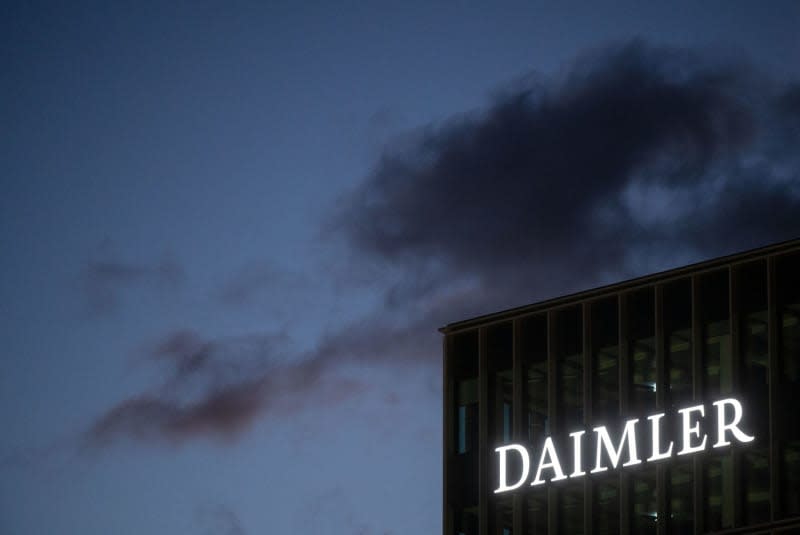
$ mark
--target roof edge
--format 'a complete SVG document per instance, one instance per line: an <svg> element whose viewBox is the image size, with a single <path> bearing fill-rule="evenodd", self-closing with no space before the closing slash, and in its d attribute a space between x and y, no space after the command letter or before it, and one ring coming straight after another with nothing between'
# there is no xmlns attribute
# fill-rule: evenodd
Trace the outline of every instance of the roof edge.
<svg viewBox="0 0 800 535"><path fill-rule="evenodd" d="M789 240L783 241L682 266L629 279L536 302L478 316L446 324L438 329L442 334L447 334L481 324L498 321L514 316L568 304L572 302L586 300L599 295L616 291L621 291L633 287L653 283L683 276L690 272L711 270L727 264L745 262L755 257L765 256L787 252L793 249L800 249L800 237Z"/></svg>

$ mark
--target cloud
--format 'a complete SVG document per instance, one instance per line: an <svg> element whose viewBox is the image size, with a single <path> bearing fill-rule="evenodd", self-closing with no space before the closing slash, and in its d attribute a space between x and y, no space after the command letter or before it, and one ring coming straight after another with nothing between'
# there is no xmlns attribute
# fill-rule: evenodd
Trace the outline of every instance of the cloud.
<svg viewBox="0 0 800 535"><path fill-rule="evenodd" d="M224 282L217 294L219 301L226 305L235 306L242 306L256 302L260 299L269 299L271 303L287 301L286 297L297 293L297 291L312 284L310 280L298 273L282 269L268 262L252 262L244 266Z"/></svg>
<svg viewBox="0 0 800 535"><path fill-rule="evenodd" d="M448 322L800 235L800 85L771 80L741 62L710 60L695 52L654 47L638 40L593 51L576 60L559 78L529 77L494 98L487 109L418 130L387 149L365 181L347 195L326 230L342 237L355 260L383 267L383 306L361 320L338 327L319 339L314 349L302 354L283 354L281 337L258 336L212 340L188 331L174 332L155 345L152 358L169 364L171 371L160 388L123 401L103 414L86 434L90 444L101 445L120 437L179 441L199 437L235 438L264 415L286 415L308 406L334 406L367 388L360 382L340 375L349 366L439 367L440 342L436 328ZM235 301L271 282L269 274L257 270L230 286ZM121 269L116 277L139 276Z"/></svg>
<svg viewBox="0 0 800 535"><path fill-rule="evenodd" d="M558 78L532 77L497 97L487 109L424 128L398 146L389 146L366 180L346 198L331 227L365 256L414 275L413 283L406 279L393 282L393 302L409 303L437 288L468 280L484 310L527 302L673 265L670 259L709 257L800 235L800 179L796 147L800 145L800 86L772 81L742 63L710 60L690 51L654 47L638 40L593 51L580 58Z"/></svg>
<svg viewBox="0 0 800 535"><path fill-rule="evenodd" d="M86 302L90 311L96 314L112 312L118 308L126 291L146 289L156 291L177 289L185 279L184 269L175 259L166 254L161 260L149 264L128 262L121 259L112 251L109 244L103 244L98 252L89 259L81 275Z"/></svg>
<svg viewBox="0 0 800 535"><path fill-rule="evenodd" d="M84 445L91 449L107 446L122 438L130 438L142 441L162 441L178 444L190 439L205 437L226 441L234 440L263 414L288 415L309 406L327 406L339 404L367 388L360 381L330 373L335 356L333 343L327 350L287 360L282 348L289 342L284 334L254 335L206 340L198 333L188 330L179 330L168 334L154 345L150 355L152 359L169 365L163 382L152 390L123 400L103 413L84 433Z"/></svg>
<svg viewBox="0 0 800 535"><path fill-rule="evenodd" d="M370 389L362 380L341 374L342 366L380 365L401 368L411 363L438 366L438 356L431 354L429 343L435 336L429 316L423 316L417 323L395 323L373 319L357 322L321 338L314 349L303 354L293 354L283 349L291 345L285 333L257 334L234 337L209 339L192 330L177 330L169 333L152 345L148 359L166 366L162 383L149 391L125 399L102 413L83 433L84 445L91 450L108 446L121 439L179 444L191 439L210 438L224 442L236 439L262 416L288 416L309 407L335 407Z"/></svg>

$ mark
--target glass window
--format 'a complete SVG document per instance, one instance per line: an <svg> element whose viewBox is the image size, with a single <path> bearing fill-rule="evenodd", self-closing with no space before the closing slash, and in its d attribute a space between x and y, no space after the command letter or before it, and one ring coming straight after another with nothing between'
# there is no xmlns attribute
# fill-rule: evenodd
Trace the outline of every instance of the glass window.
<svg viewBox="0 0 800 535"><path fill-rule="evenodd" d="M665 394L666 411L673 412L691 402L693 395L693 385L691 335L692 315L691 279L683 279L663 285L663 312L667 388ZM694 474L692 461L671 460L668 471L669 475L667 479L668 532L672 534L692 533L694 529L694 516L693 488ZM672 437L680 436L679 418L673 418Z"/></svg>
<svg viewBox="0 0 800 535"><path fill-rule="evenodd" d="M494 535L511 535L513 523L513 503L511 497L499 497L495 498L494 509L494 516L491 523L490 532Z"/></svg>
<svg viewBox="0 0 800 535"><path fill-rule="evenodd" d="M557 443L567 443L567 433L583 428L583 346L582 323L582 307L578 305L557 312L555 320L556 338L555 343L558 384L557 392L558 396L557 418L558 426L557 433L561 439L555 438ZM583 534L583 508L584 498L583 479L573 482L565 483L559 490L558 511L559 533Z"/></svg>
<svg viewBox="0 0 800 535"><path fill-rule="evenodd" d="M618 535L620 528L619 476L616 472L611 474L596 478L593 489L593 499L594 503L592 523L594 535Z"/></svg>
<svg viewBox="0 0 800 535"><path fill-rule="evenodd" d="M779 343L780 399L779 408L776 415L778 436L780 444L782 517L800 513L800 419L798 415L800 411L800 372L800 252L778 258L776 264L776 290L778 301Z"/></svg>
<svg viewBox="0 0 800 535"><path fill-rule="evenodd" d="M669 504L669 514L668 518L669 534L682 535L694 532L693 508L693 461L674 461L669 468L669 492L668 496Z"/></svg>
<svg viewBox="0 0 800 535"><path fill-rule="evenodd" d="M591 326L592 386L592 417L593 425L605 425L615 427L619 422L619 313L617 296L592 303L590 308ZM620 529L619 474L616 471L594 477L592 499L593 523L593 532L597 535L616 535ZM584 451L584 466L591 466L594 461L591 449L588 445L592 441L587 441Z"/></svg>
<svg viewBox="0 0 800 535"><path fill-rule="evenodd" d="M703 364L702 368L703 396L707 401L716 400L729 395L733 389L731 339L730 329L729 290L728 269L708 273L697 278L703 345L702 352ZM732 451L722 451L703 461L703 514L705 531L713 531L733 527L734 493ZM713 440L713 433L708 440Z"/></svg>
<svg viewBox="0 0 800 535"><path fill-rule="evenodd" d="M523 386L524 406L525 435L529 443L539 445L550 432L548 421L548 384L547 335L547 319L546 315L523 318L519 323L521 332L518 338L520 344L519 353L522 358L525 382Z"/></svg>
<svg viewBox="0 0 800 535"><path fill-rule="evenodd" d="M478 535L478 515L477 508L458 510L454 516L454 535Z"/></svg>
<svg viewBox="0 0 800 535"><path fill-rule="evenodd" d="M513 431L512 426L513 372L513 323L506 322L488 327L486 331L486 347L488 367L489 405L490 409L489 422L489 451L491 452L495 447L512 442ZM491 486L496 489L499 484L499 473L497 463L493 462L489 464ZM509 463L509 477L516 478L521 471L521 464L516 464L517 456L514 463ZM490 455L490 459L495 459L495 455ZM500 515L499 508L496 514Z"/></svg>
<svg viewBox="0 0 800 535"><path fill-rule="evenodd" d="M732 456L728 455L716 455L703 461L704 497L704 523L706 531L716 531L733 526L734 521L733 514L734 510L733 493L733 469Z"/></svg>
<svg viewBox="0 0 800 535"><path fill-rule="evenodd" d="M638 415L653 414L656 406L656 392L657 388L655 342L655 315L654 288L646 288L632 293L627 296L627 304L629 347L630 399L632 411Z"/></svg>
<svg viewBox="0 0 800 535"><path fill-rule="evenodd" d="M740 340L741 393L742 402L750 415L743 424L745 433L755 437L755 441L742 451L742 485L743 495L738 502L743 504L743 524L749 525L767 522L770 518L770 478L768 458L769 446L769 386L767 308L767 262L762 260L738 266L735 271L736 288L735 301L738 312Z"/></svg>
<svg viewBox="0 0 800 535"><path fill-rule="evenodd" d="M547 535L548 531L548 508L547 489L543 488L538 488L530 493L526 498L526 510L524 520L524 535Z"/></svg>
<svg viewBox="0 0 800 535"><path fill-rule="evenodd" d="M699 295L704 346L703 351L703 390L705 398L711 400L719 399L724 394L730 394L732 390L732 363L729 304L729 290L728 273L727 269L717 271L703 276L698 279L699 289Z"/></svg>
<svg viewBox="0 0 800 535"><path fill-rule="evenodd" d="M513 325L510 321L487 328L487 354L490 377L490 395L492 399L493 413L490 418L495 446L511 442L512 438L513 357Z"/></svg>
<svg viewBox="0 0 800 535"><path fill-rule="evenodd" d="M631 533L642 535L651 534L655 535L657 531L658 510L656 488L656 469L651 466L643 466L631 473L631 500L632 504Z"/></svg>
<svg viewBox="0 0 800 535"><path fill-rule="evenodd" d="M564 534L579 535L584 533L584 517L583 510L584 498L583 482L569 483L559 490L559 532Z"/></svg>
<svg viewBox="0 0 800 535"><path fill-rule="evenodd" d="M478 409L478 355L479 351L477 330L454 335L450 347L448 358L449 373L452 378L454 387L454 405L452 437L452 457L449 462L448 473L449 502L461 507L478 505L478 438L479 434ZM455 515L456 522L461 522L461 510L457 509Z"/></svg>
<svg viewBox="0 0 800 535"><path fill-rule="evenodd" d="M478 374L478 340L477 331L455 335L452 344L452 353L449 360L454 381L456 414L454 416L456 453L465 453L477 448L478 430L478 386L477 382Z"/></svg>
<svg viewBox="0 0 800 535"><path fill-rule="evenodd" d="M583 358L582 321L581 306L576 306L558 312L556 319L557 340L556 341L558 380L558 397L559 403L558 410L559 432L567 433L583 426Z"/></svg>
<svg viewBox="0 0 800 535"><path fill-rule="evenodd" d="M668 407L674 410L683 406L687 401L691 401L693 394L693 383L691 341L692 307L691 302L691 279L683 279L665 285L663 292L663 308L666 349L665 353L667 364L667 387L666 398Z"/></svg>
<svg viewBox="0 0 800 535"><path fill-rule="evenodd" d="M592 418L596 425L605 424L618 420L619 410L619 334L617 296L591 303L591 331L593 384L592 393Z"/></svg>

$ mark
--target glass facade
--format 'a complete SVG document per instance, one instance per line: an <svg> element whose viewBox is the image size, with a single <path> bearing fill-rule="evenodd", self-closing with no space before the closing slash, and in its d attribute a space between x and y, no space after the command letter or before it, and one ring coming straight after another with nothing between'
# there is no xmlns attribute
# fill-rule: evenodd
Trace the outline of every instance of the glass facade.
<svg viewBox="0 0 800 535"><path fill-rule="evenodd" d="M800 241L794 241L444 327L444 535L574 534L800 533L800 282ZM637 441L643 461L654 439L646 416L664 413L661 442L672 436L675 448L670 457L592 474L596 450L589 439L595 427L605 426L618 444L626 420L639 418ZM737 398L745 409L740 429L755 439L717 448L713 400ZM511 492L496 494L501 478L496 447L517 443L531 451L528 478ZM704 404L709 445L694 455L679 456L681 420L678 410ZM559 453L565 477L580 463L583 473L531 487L543 447L548 436ZM505 481L521 481L523 457L510 454ZM588 442L575 459L573 435L582 430Z"/></svg>

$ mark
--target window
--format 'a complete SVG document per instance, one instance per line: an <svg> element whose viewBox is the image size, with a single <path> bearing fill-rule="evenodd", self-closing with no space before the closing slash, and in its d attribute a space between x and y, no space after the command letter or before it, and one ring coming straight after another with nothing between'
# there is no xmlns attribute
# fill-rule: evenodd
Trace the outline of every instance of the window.
<svg viewBox="0 0 800 535"><path fill-rule="evenodd" d="M735 305L738 311L741 378L740 396L750 415L747 419L745 431L756 440L742 452L742 495L739 499L742 504L742 513L743 526L770 521L770 477L768 460L769 448L769 378L767 268L766 261L762 260L738 266L734 271Z"/></svg>
<svg viewBox="0 0 800 535"><path fill-rule="evenodd" d="M525 503L524 532L525 535L547 535L548 531L548 498L547 500L548 490L545 488L539 488L530 492L526 497Z"/></svg>
<svg viewBox="0 0 800 535"><path fill-rule="evenodd" d="M494 444L500 445L512 441L513 356L513 326L511 321L487 328L487 354L490 377L490 394L493 413L490 421L493 425Z"/></svg>
<svg viewBox="0 0 800 535"><path fill-rule="evenodd" d="M597 425L606 425L619 419L619 332L617 295L607 299L601 300L591 304L591 333L593 381L592 390L592 420Z"/></svg>
<svg viewBox="0 0 800 535"><path fill-rule="evenodd" d="M729 302L729 288L728 273L727 269L704 275L698 279L703 341L703 394L706 399L719 399L730 394L733 389Z"/></svg>
<svg viewBox="0 0 800 535"><path fill-rule="evenodd" d="M694 528L693 514L694 510L693 503L693 462L689 461L673 461L669 468L669 495L668 533L682 535L693 532Z"/></svg>
<svg viewBox="0 0 800 535"><path fill-rule="evenodd" d="M627 313L630 386L630 401L632 412L638 415L652 414L656 406L657 379L656 374L655 331L655 297L653 288L647 288L630 293L627 297Z"/></svg>
<svg viewBox="0 0 800 535"><path fill-rule="evenodd" d="M593 491L593 498L594 502L592 523L594 535L618 535L620 528L619 476L615 472L595 479Z"/></svg>
<svg viewBox="0 0 800 535"><path fill-rule="evenodd" d="M581 306L576 306L558 312L556 316L556 327L557 337L556 341L558 380L558 417L559 433L566 433L583 426L583 351Z"/></svg>
<svg viewBox="0 0 800 535"><path fill-rule="evenodd" d="M584 533L584 516L583 512L584 496L584 488L582 480L574 483L565 483L559 490L559 533L579 535Z"/></svg>
<svg viewBox="0 0 800 535"><path fill-rule="evenodd" d="M663 308L666 348L665 352L667 363L667 391L666 395L668 408L675 410L693 398L693 384L691 338L692 310L691 299L691 280L683 279L666 285L663 291Z"/></svg>
<svg viewBox="0 0 800 535"><path fill-rule="evenodd" d="M656 534L657 530L657 514L656 469L652 466L644 466L637 469L631 478L631 494L632 505L631 532L639 535Z"/></svg>
<svg viewBox="0 0 800 535"><path fill-rule="evenodd" d="M548 418L548 398L547 315L540 315L523 318L519 323L521 332L519 337L520 345L519 353L523 364L524 383L523 388L524 404L525 435L529 444L539 446L550 432Z"/></svg>
<svg viewBox="0 0 800 535"><path fill-rule="evenodd" d="M776 429L781 447L780 460L782 517L800 513L800 419L798 415L800 411L800 361L800 252L778 258L776 264L776 291L778 300L780 393L780 401L776 415Z"/></svg>
<svg viewBox="0 0 800 535"><path fill-rule="evenodd" d="M730 395L733 390L733 372L730 327L729 285L728 270L724 269L700 276L697 280L699 302L697 307L700 311L703 345L702 362L703 398L707 400L716 400ZM710 457L703 460L703 507L704 529L710 531L733 527L734 523L734 484L732 451L710 451Z"/></svg>

